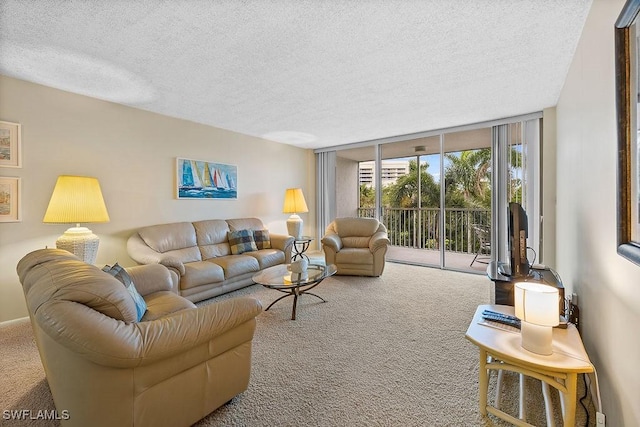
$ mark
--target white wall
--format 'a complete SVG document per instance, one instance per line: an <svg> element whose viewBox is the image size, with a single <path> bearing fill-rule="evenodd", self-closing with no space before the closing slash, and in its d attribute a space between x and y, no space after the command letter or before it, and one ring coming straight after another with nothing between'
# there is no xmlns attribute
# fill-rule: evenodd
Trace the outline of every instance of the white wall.
<svg viewBox="0 0 640 427"><path fill-rule="evenodd" d="M105 224L87 224L101 239L97 262L98 266L117 261L126 266L135 265L126 252L126 239L139 227L158 223L253 216L261 218L272 232L286 233L286 215L281 212L286 187L302 187L311 212L302 215L306 235L315 235L315 164L312 151L294 147L94 99L22 81L0 76L0 120L22 123L23 167L18 169L0 168L0 176L16 176L22 179L22 223L0 223L0 322L27 315L22 289L15 270L17 262L30 251L47 246L55 248L55 241L69 226L64 224L43 224L42 220L57 177L63 174L95 176L99 179L111 221ZM238 200L176 200L175 195L175 157L180 157L234 164L238 167Z"/></svg>
<svg viewBox="0 0 640 427"><path fill-rule="evenodd" d="M624 0L594 0L590 13L557 106L557 235L556 252L557 268L567 289L578 294L583 338L587 351L598 372L604 412L609 426L640 426L640 370L637 365L640 358L640 341L638 330L640 323L640 268L616 254L616 139L614 45L614 24L623 6Z"/></svg>

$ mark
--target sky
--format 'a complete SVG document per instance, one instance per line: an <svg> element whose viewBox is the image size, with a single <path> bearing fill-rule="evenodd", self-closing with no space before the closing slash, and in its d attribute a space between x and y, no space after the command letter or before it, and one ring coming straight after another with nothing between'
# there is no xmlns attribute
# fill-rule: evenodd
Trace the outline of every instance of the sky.
<svg viewBox="0 0 640 427"><path fill-rule="evenodd" d="M431 154L429 155L421 155L420 160L421 164L428 163L427 172L431 174L434 178L435 182L439 182L441 174L440 169L440 154ZM395 159L392 161L402 160L406 160L408 161L415 160L415 156ZM444 162L445 164L445 168L449 164L449 160L445 158Z"/></svg>

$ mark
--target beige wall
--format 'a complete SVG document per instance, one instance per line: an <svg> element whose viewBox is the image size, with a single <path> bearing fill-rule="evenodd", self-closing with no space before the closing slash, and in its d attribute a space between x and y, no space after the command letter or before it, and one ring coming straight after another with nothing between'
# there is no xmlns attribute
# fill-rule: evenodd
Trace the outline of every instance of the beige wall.
<svg viewBox="0 0 640 427"><path fill-rule="evenodd" d="M638 330L640 323L640 268L616 254L616 138L614 50L614 23L623 5L623 0L594 0L590 13L557 106L557 234L556 253L557 267L566 287L578 294L583 338L589 355L597 370L602 396L603 409L609 426L640 426L640 407L638 403L640 388L640 340Z"/></svg>
<svg viewBox="0 0 640 427"><path fill-rule="evenodd" d="M18 260L30 251L47 246L54 247L56 238L69 226L62 224L43 224L42 220L57 176L63 174L96 176L100 182L111 220L105 224L87 224L101 239L96 265L118 262L126 266L135 264L126 254L126 240L136 228L157 223L252 216L261 218L272 231L286 233L286 214L282 214L283 192L288 187L302 187L311 212L301 215L305 223L305 235L315 235L315 165L312 150L305 150L187 121L171 118L22 81L0 76L0 120L22 123L23 167L18 169L0 168L0 176L16 176L22 179L22 223L0 223L0 322L27 315L24 299L15 269ZM176 157L180 157L234 164L238 167L238 200L176 200L174 191Z"/></svg>

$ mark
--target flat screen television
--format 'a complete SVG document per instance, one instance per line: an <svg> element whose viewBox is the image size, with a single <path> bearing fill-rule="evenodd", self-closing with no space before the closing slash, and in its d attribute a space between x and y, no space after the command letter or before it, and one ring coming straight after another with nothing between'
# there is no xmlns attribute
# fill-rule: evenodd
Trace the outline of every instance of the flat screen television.
<svg viewBox="0 0 640 427"><path fill-rule="evenodd" d="M529 274L529 263L527 257L528 222L526 212L519 203L511 202L509 206L508 235L508 243L510 276L516 277L521 276L525 276Z"/></svg>

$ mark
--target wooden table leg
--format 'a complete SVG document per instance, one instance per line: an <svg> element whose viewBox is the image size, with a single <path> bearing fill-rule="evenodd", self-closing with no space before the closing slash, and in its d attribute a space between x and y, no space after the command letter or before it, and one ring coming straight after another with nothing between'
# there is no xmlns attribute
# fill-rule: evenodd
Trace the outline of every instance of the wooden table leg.
<svg viewBox="0 0 640 427"><path fill-rule="evenodd" d="M575 418L577 398L577 373L568 373L565 382L565 386L567 390L567 393L560 393L564 398L564 411L563 415L565 427L573 427L575 424Z"/></svg>
<svg viewBox="0 0 640 427"><path fill-rule="evenodd" d="M483 416L487 416L487 403L488 383L487 358L487 352L480 347L479 374L479 400L480 412Z"/></svg>
<svg viewBox="0 0 640 427"><path fill-rule="evenodd" d="M494 406L495 408L500 409L501 405L502 385L503 378L504 376L504 372L503 370L499 370L497 375L495 399L494 402Z"/></svg>

